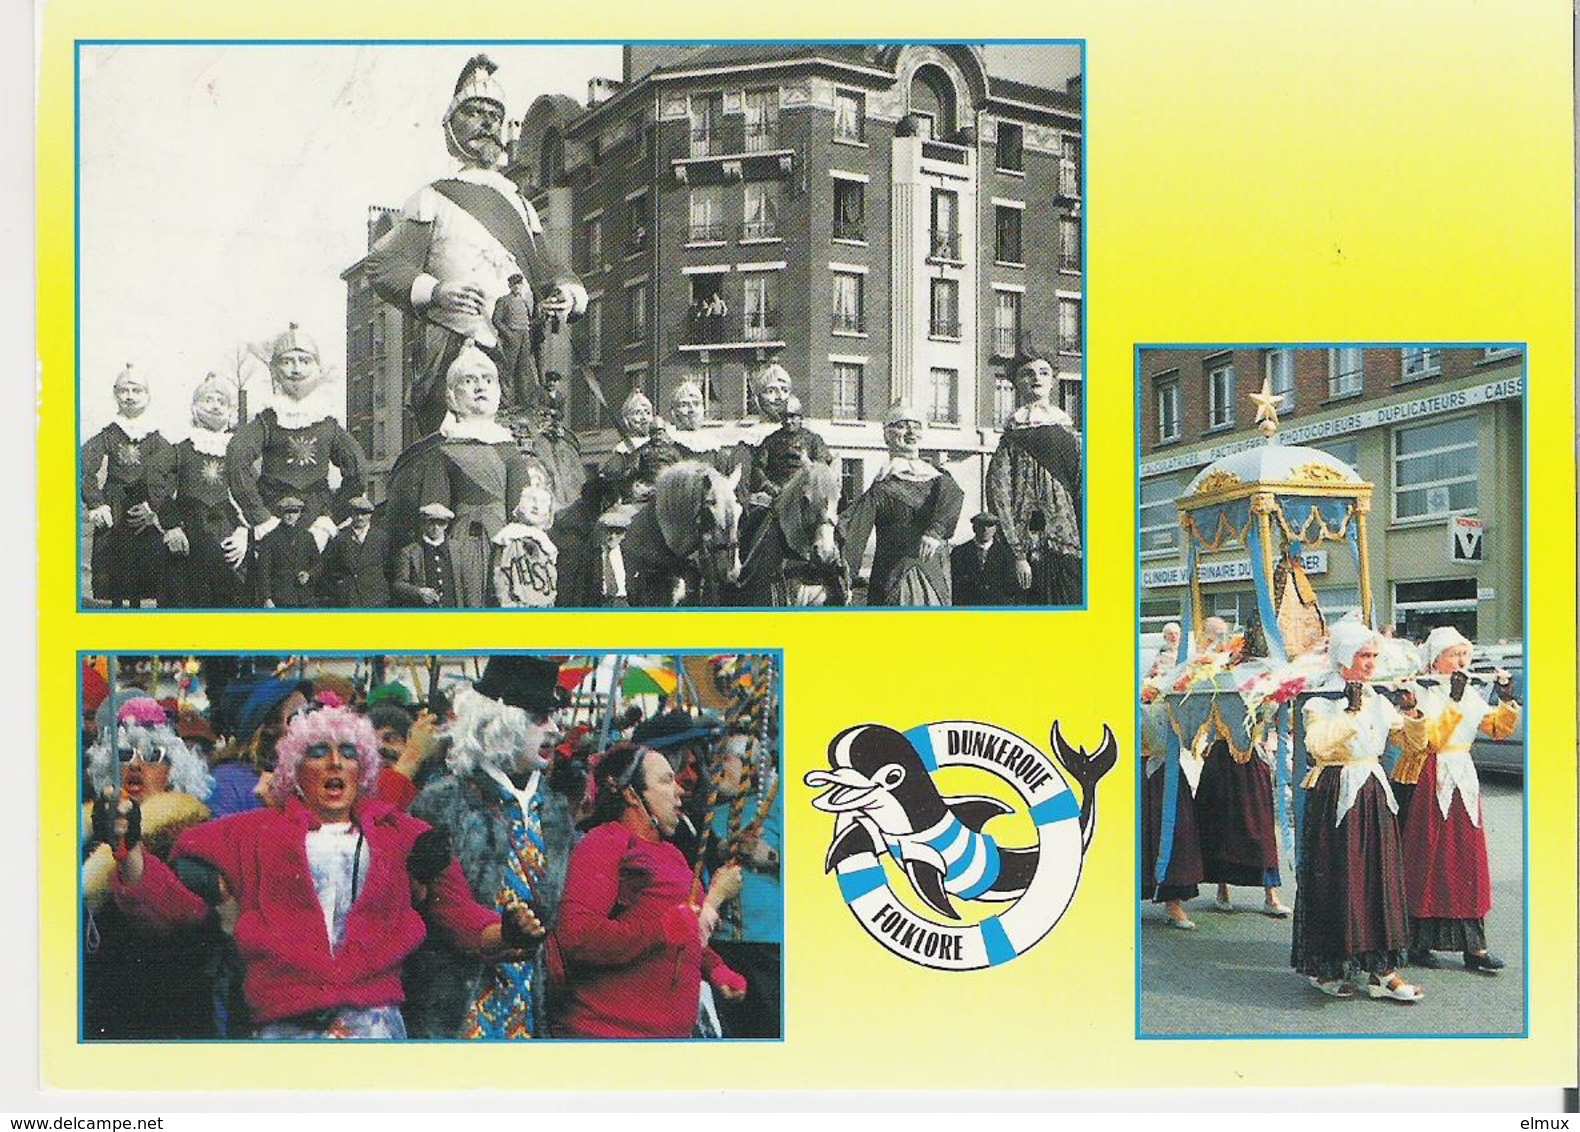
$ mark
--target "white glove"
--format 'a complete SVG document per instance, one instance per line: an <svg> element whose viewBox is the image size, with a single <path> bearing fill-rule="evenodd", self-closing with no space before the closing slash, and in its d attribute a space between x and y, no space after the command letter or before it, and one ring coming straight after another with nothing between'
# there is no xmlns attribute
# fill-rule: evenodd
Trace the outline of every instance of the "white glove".
<svg viewBox="0 0 1580 1132"><path fill-rule="evenodd" d="M328 541L336 536L338 529L332 519L326 515L319 515L312 523L309 528L320 552L322 552Z"/></svg>
<svg viewBox="0 0 1580 1132"><path fill-rule="evenodd" d="M221 542L221 546L228 564L233 568L239 567L246 557L248 545L248 529L244 526L238 526L233 533Z"/></svg>
<svg viewBox="0 0 1580 1132"><path fill-rule="evenodd" d="M164 544L171 553L178 556L186 556L190 550L190 544L182 528L177 527L164 532Z"/></svg>
<svg viewBox="0 0 1580 1132"><path fill-rule="evenodd" d="M113 514L109 505L102 505L87 511L88 518L94 527L101 530L110 528L113 524Z"/></svg>
<svg viewBox="0 0 1580 1132"><path fill-rule="evenodd" d="M254 541L261 540L280 525L281 521L277 516L271 515L267 520L253 527L252 533Z"/></svg>

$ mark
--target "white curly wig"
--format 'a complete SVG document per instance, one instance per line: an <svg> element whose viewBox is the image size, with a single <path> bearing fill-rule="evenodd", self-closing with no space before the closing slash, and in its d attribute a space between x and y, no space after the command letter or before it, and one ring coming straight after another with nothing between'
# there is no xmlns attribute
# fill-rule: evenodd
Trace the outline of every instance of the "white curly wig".
<svg viewBox="0 0 1580 1132"><path fill-rule="evenodd" d="M163 711L152 698L134 698L122 706L119 724L103 730L88 750L88 771L96 794L117 785L116 762L118 748L134 750L146 762L155 761L149 756L161 749L170 766L168 790L187 794L205 801L213 791L214 781L205 761L182 740L164 717Z"/></svg>
<svg viewBox="0 0 1580 1132"><path fill-rule="evenodd" d="M522 768L541 768L547 764L538 754L543 735L552 730L552 726L534 722L525 710L488 697L469 687L457 693L454 700L454 716L444 732L451 741L446 763L457 776L470 774L490 766L507 771Z"/></svg>

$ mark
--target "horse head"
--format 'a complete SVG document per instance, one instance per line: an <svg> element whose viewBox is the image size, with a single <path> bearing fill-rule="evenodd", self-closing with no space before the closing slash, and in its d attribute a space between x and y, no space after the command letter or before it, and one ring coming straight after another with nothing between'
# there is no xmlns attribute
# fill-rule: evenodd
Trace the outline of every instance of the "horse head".
<svg viewBox="0 0 1580 1132"><path fill-rule="evenodd" d="M710 466L696 461L683 461L666 467L657 477L653 505L667 550L677 559L694 562L713 583L735 583L740 576L739 531L740 508L735 493L741 475L739 470L727 477Z"/></svg>
<svg viewBox="0 0 1580 1132"><path fill-rule="evenodd" d="M699 517L700 522L702 559L705 574L710 574L715 580L734 584L739 581L742 568L739 539L739 524L741 510L736 493L741 476L740 467L727 476L704 464L703 469L704 481Z"/></svg>
<svg viewBox="0 0 1580 1132"><path fill-rule="evenodd" d="M774 503L774 515L787 544L797 556L808 562L820 565L832 565L839 560L840 554L835 537L840 489L839 478L830 465L814 460L792 476Z"/></svg>

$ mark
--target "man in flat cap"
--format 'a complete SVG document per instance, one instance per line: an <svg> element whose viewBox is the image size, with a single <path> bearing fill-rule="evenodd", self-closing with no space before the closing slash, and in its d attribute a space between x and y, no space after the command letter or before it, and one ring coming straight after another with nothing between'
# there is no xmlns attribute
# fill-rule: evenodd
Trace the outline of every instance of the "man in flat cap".
<svg viewBox="0 0 1580 1132"><path fill-rule="evenodd" d="M419 539L403 547L398 556L392 590L397 603L405 606L451 608L456 606L455 574L451 548L447 539L449 524L455 517L454 512L441 503L429 503L420 508L421 535Z"/></svg>
<svg viewBox="0 0 1580 1132"><path fill-rule="evenodd" d="M954 547L951 553L952 603L955 607L1007 606L1020 604L1022 592L1016 579L1014 554L998 535L998 519L984 510L972 518L973 538Z"/></svg>
<svg viewBox="0 0 1580 1132"><path fill-rule="evenodd" d="M496 305L510 293L512 276L523 276L522 291L529 314L553 333L586 311L587 294L579 279L549 250L539 216L514 183L496 169L505 153L501 132L506 113L504 92L492 61L480 54L464 66L443 121L447 148L457 163L452 174L420 189L404 205L400 222L375 245L368 257L369 278L379 296L419 319L421 335L420 372L410 396L421 434L437 429L445 414L445 374L464 341L470 337L499 360L501 346L494 318ZM520 366L531 367L530 350Z"/></svg>
<svg viewBox="0 0 1580 1132"><path fill-rule="evenodd" d="M346 529L332 542L325 553L325 572L328 582L330 603L339 608L381 608L390 605L390 590L387 572L389 556L386 533L374 524L374 505L366 495L358 495L350 501L351 517Z"/></svg>
<svg viewBox="0 0 1580 1132"><path fill-rule="evenodd" d="M257 601L265 608L311 608L322 604L320 589L322 563L318 546L311 530L300 525L304 510L304 500L294 496L285 496L276 502L280 523L258 542L255 569L257 581Z"/></svg>

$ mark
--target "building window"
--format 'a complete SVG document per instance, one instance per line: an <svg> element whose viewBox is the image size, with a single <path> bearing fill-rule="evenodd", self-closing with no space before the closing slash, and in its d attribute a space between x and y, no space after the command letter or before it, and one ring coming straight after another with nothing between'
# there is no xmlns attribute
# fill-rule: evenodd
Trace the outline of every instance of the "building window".
<svg viewBox="0 0 1580 1132"><path fill-rule="evenodd" d="M955 192L935 188L932 192L931 215L931 255L935 258L959 261L960 256L958 196Z"/></svg>
<svg viewBox="0 0 1580 1132"><path fill-rule="evenodd" d="M584 252L583 269L591 271L599 269L602 261L602 230L601 217L593 217L583 222L583 246Z"/></svg>
<svg viewBox="0 0 1580 1132"><path fill-rule="evenodd" d="M647 331L647 298L648 292L646 284L639 284L627 289L627 309L629 329L628 343L638 343L645 339Z"/></svg>
<svg viewBox="0 0 1580 1132"><path fill-rule="evenodd" d="M626 255L634 255L646 250L650 228L650 201L648 193L644 191L629 202L627 208L627 223L625 243Z"/></svg>
<svg viewBox="0 0 1580 1132"><path fill-rule="evenodd" d="M1000 170L1019 172L1023 170L1023 127L1017 123L1001 122L997 125L998 135L996 158L996 167Z"/></svg>
<svg viewBox="0 0 1580 1132"><path fill-rule="evenodd" d="M1359 467L1359 442L1353 439L1346 440L1327 440L1312 446L1326 452L1354 470Z"/></svg>
<svg viewBox="0 0 1580 1132"><path fill-rule="evenodd" d="M1406 348L1401 350L1401 380L1407 382L1440 375L1442 367L1442 353L1441 349L1425 348Z"/></svg>
<svg viewBox="0 0 1580 1132"><path fill-rule="evenodd" d="M779 91L775 89L745 91L744 103L745 119L745 152L761 152L778 148L778 125Z"/></svg>
<svg viewBox="0 0 1580 1132"><path fill-rule="evenodd" d="M1267 350L1264 355L1264 376L1270 388L1271 393L1279 397L1278 412L1286 414L1293 413L1295 409L1295 351L1288 349Z"/></svg>
<svg viewBox="0 0 1580 1132"><path fill-rule="evenodd" d="M939 424L959 424L959 377L957 369L933 368L930 372L930 421Z"/></svg>
<svg viewBox="0 0 1580 1132"><path fill-rule="evenodd" d="M754 272L743 275L744 295L744 317L743 328L745 341L766 341L777 340L779 336L777 294L777 275L766 272Z"/></svg>
<svg viewBox="0 0 1580 1132"><path fill-rule="evenodd" d="M833 389L832 420L859 420L863 417L862 392L863 365L856 363L836 362L833 368Z"/></svg>
<svg viewBox="0 0 1580 1132"><path fill-rule="evenodd" d="M723 114L723 93L692 95L689 104L690 138L690 157L705 157L720 152L720 130Z"/></svg>
<svg viewBox="0 0 1580 1132"><path fill-rule="evenodd" d="M1209 365L1207 376L1209 399L1209 429L1213 430L1231 427L1235 424L1235 397L1236 375L1232 362L1225 360Z"/></svg>
<svg viewBox="0 0 1580 1132"><path fill-rule="evenodd" d="M550 129L545 135L540 149L539 172L539 188L554 188L564 172L564 142L558 130Z"/></svg>
<svg viewBox="0 0 1580 1132"><path fill-rule="evenodd" d="M958 338L960 334L958 296L958 282L949 278L933 278L931 284L930 337Z"/></svg>
<svg viewBox="0 0 1580 1132"><path fill-rule="evenodd" d="M741 232L741 240L774 239L778 235L777 226L780 187L778 181L748 182L744 190L744 220Z"/></svg>
<svg viewBox="0 0 1580 1132"><path fill-rule="evenodd" d="M1156 384L1158 439L1160 443L1179 440L1181 433L1181 424L1179 390L1178 375L1158 380Z"/></svg>
<svg viewBox="0 0 1580 1132"><path fill-rule="evenodd" d="M1081 229L1079 220L1071 217L1061 217L1059 221L1059 270L1070 272L1081 272Z"/></svg>
<svg viewBox="0 0 1580 1132"><path fill-rule="evenodd" d="M1004 358L1014 358L1018 352L1021 335L1021 309L1022 297L1020 293L1009 291L995 291L993 343L993 356Z"/></svg>
<svg viewBox="0 0 1580 1132"><path fill-rule="evenodd" d="M836 90L834 98L834 112L833 135L836 141L859 142L864 141L864 95L858 92Z"/></svg>
<svg viewBox="0 0 1580 1132"><path fill-rule="evenodd" d="M1072 354L1080 354L1082 349L1081 334L1081 302L1077 299L1059 298L1058 303L1058 348L1061 353Z"/></svg>
<svg viewBox="0 0 1580 1132"><path fill-rule="evenodd" d="M1477 417L1471 416L1419 426L1399 429L1393 434L1394 519L1399 520L1430 518L1475 511L1477 507Z"/></svg>
<svg viewBox="0 0 1580 1132"><path fill-rule="evenodd" d="M1080 198L1081 178L1081 141L1078 136L1066 135L1061 138L1058 177L1058 191L1065 197L1076 199Z"/></svg>
<svg viewBox="0 0 1580 1132"><path fill-rule="evenodd" d="M864 186L862 182L835 178L834 182L833 221L833 238L838 239L865 241L864 215Z"/></svg>
<svg viewBox="0 0 1580 1132"><path fill-rule="evenodd" d="M993 418L998 424L1004 423L1017 407L1017 393L1013 380L1006 376L1000 376L995 379Z"/></svg>
<svg viewBox="0 0 1580 1132"><path fill-rule="evenodd" d="M1179 548L1180 538L1179 516L1174 504L1182 488L1176 477L1165 477L1159 479L1143 481L1140 486L1140 553L1143 558L1167 555Z"/></svg>
<svg viewBox="0 0 1580 1132"><path fill-rule="evenodd" d="M1082 407L1082 382L1079 375L1060 374L1058 388L1059 405L1071 418L1077 431L1082 427L1083 414Z"/></svg>
<svg viewBox="0 0 1580 1132"><path fill-rule="evenodd" d="M1003 206L995 206L995 258L997 262L1017 264L1023 263L1021 243L1021 231L1022 209Z"/></svg>
<svg viewBox="0 0 1580 1132"><path fill-rule="evenodd" d="M1363 391L1364 377L1363 351L1359 348L1329 348L1329 398L1338 398L1358 395Z"/></svg>
<svg viewBox="0 0 1580 1132"><path fill-rule="evenodd" d="M860 274L840 272L834 272L832 279L832 329L834 333L857 334L864 332L863 303L863 279Z"/></svg>
<svg viewBox="0 0 1580 1132"><path fill-rule="evenodd" d="M864 476L863 461L859 458L840 458L840 495L838 508L842 512L861 496L864 489Z"/></svg>
<svg viewBox="0 0 1580 1132"><path fill-rule="evenodd" d="M584 356L581 360L596 364L601 355L601 331L602 299L589 299L581 324L584 336Z"/></svg>
<svg viewBox="0 0 1580 1132"><path fill-rule="evenodd" d="M690 242L718 242L724 240L723 203L723 188L719 186L700 186L691 189L690 197L688 238Z"/></svg>
<svg viewBox="0 0 1580 1132"><path fill-rule="evenodd" d="M1394 583L1393 618L1400 636L1410 640L1423 640L1434 628L1450 625L1472 640L1477 634L1477 597L1478 581L1474 578L1426 581Z"/></svg>

